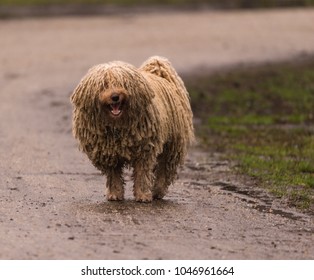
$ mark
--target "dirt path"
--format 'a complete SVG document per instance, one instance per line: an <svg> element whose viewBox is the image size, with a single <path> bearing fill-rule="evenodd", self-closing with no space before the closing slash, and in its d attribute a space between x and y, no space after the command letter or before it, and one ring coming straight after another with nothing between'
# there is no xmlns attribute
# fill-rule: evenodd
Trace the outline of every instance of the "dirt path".
<svg viewBox="0 0 314 280"><path fill-rule="evenodd" d="M130 181L128 181L127 201L120 203L109 203L104 200L104 180L78 150L71 134L71 107L69 103L69 95L87 69L95 64L115 59L124 60L138 65L150 55L158 54L168 57L180 72L187 72L204 67L213 70L237 64L283 59L314 51L314 10L285 10L287 11L230 12L172 13L117 17L71 18L0 21L1 50L0 55L0 214L0 259L208 259L261 259L314 259L314 236L313 217L298 213L291 209L285 209L251 184L233 176L226 163L210 157L196 148L191 151L185 167L180 171L180 177L164 201L147 204L139 204L132 201Z"/></svg>

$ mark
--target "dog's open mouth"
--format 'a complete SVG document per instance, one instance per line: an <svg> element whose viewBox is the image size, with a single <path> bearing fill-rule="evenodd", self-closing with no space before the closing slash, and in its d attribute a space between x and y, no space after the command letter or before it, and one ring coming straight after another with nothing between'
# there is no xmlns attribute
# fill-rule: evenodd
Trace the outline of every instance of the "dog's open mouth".
<svg viewBox="0 0 314 280"><path fill-rule="evenodd" d="M128 103L128 99L127 92L123 89L107 89L99 95L100 102L104 107L105 108L107 113L113 118L118 118L122 115L124 110Z"/></svg>
<svg viewBox="0 0 314 280"><path fill-rule="evenodd" d="M122 113L122 109L123 105L122 102L118 102L116 103L110 104L110 113L115 117L117 117L121 115Z"/></svg>

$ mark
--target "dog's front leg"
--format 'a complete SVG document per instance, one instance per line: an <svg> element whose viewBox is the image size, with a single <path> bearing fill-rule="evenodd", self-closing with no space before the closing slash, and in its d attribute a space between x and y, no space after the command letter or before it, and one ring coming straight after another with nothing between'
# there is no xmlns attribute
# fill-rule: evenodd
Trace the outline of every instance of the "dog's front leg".
<svg viewBox="0 0 314 280"><path fill-rule="evenodd" d="M154 178L153 168L154 166L150 161L143 160L134 165L134 171L133 175L134 181L134 187L133 189L135 200L139 202L151 202L152 200L152 190Z"/></svg>
<svg viewBox="0 0 314 280"><path fill-rule="evenodd" d="M123 200L124 198L124 183L122 175L122 168L121 166L117 166L117 167L109 169L106 173L107 178L106 187L106 194L107 200L112 201Z"/></svg>

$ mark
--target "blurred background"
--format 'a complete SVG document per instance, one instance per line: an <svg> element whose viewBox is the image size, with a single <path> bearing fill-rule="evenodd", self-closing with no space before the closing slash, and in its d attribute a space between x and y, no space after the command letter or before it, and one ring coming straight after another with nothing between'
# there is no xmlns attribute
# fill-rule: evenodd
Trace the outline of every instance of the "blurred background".
<svg viewBox="0 0 314 280"><path fill-rule="evenodd" d="M277 7L300 6L306 6L313 5L313 0L219 0L153 0L89 0L91 1L83 0L64 0L66 1L58 0L1 0L0 3L8 5L43 5L50 4L48 5L57 4L86 4L125 5L179 5L192 6L207 5L211 7L232 8L245 8L262 7L266 8L271 7Z"/></svg>
<svg viewBox="0 0 314 280"><path fill-rule="evenodd" d="M309 7L314 5L314 0L220 0L150 0L93 0L89 1L85 0L10 0L0 0L0 17L5 17L35 15L51 15L74 14L95 14L112 13L118 8L120 13L124 9L141 9L150 8L179 9L235 9L266 8L291 7Z"/></svg>
<svg viewBox="0 0 314 280"><path fill-rule="evenodd" d="M0 82L6 86L2 88L2 95L13 97L19 88L23 87L25 96L37 93L41 96L57 91L64 103L82 75L93 65L112 60L123 60L138 66L151 55L160 55L169 58L183 78L190 93L195 119L196 132L203 148L212 155L217 155L232 162L236 172L250 176L261 186L289 203L302 209L313 209L314 177L314 141L313 137L314 79L314 9L314 0L262 0L258 1L240 0L166 0L162 1L124 0L0 0L1 71ZM69 133L71 108L67 107L57 124ZM10 117L9 109L3 105L2 113ZM35 122L30 115L29 126ZM60 101L54 101L57 108ZM15 122L13 117L8 122Z"/></svg>
<svg viewBox="0 0 314 280"><path fill-rule="evenodd" d="M207 258L300 259L313 257L314 165L314 0L163 0L102 0L0 0L0 212L0 258L7 259L78 259L132 259ZM104 202L104 179L78 150L72 135L72 109L69 98L79 81L91 66L119 59L139 67L149 56L160 55L169 59L182 78L190 94L198 145L191 149L182 176L172 188L164 201L144 205L133 203L130 180L128 190L130 194L126 203L111 204ZM293 213L306 212L299 221Z"/></svg>

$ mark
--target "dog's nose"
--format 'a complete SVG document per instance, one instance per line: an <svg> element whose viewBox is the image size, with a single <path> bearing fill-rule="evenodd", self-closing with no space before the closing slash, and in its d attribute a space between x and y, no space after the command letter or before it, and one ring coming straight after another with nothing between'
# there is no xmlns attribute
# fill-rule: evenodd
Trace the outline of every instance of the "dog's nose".
<svg viewBox="0 0 314 280"><path fill-rule="evenodd" d="M111 96L111 100L114 102L118 102L119 100L119 95L118 94L114 94Z"/></svg>

